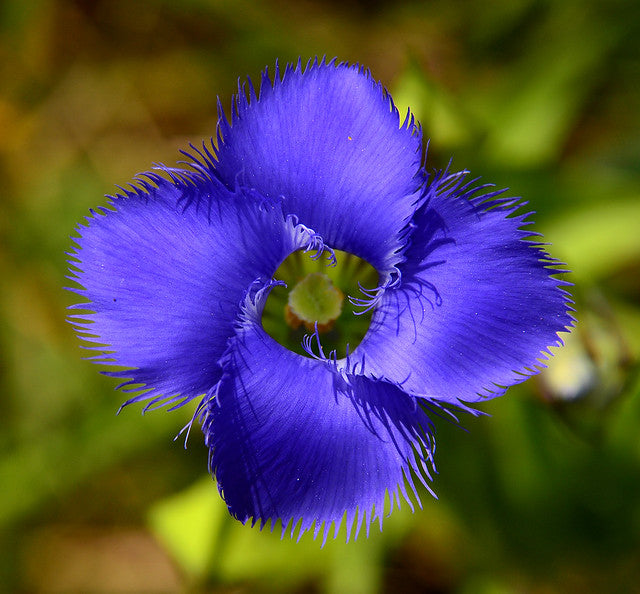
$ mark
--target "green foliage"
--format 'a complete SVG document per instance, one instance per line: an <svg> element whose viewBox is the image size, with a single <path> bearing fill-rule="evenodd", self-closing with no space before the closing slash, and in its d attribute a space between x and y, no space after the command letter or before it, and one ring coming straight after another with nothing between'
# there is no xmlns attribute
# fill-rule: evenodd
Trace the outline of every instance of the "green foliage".
<svg viewBox="0 0 640 594"><path fill-rule="evenodd" d="M524 591L624 592L640 584L640 388L637 375L640 350L640 93L637 76L640 6L630 0L548 2L544 0L380 3L221 2L8 0L0 5L0 373L0 535L0 582L9 591L108 591L98 574L120 576L120 591L132 590L130 572L146 572L147 591L169 591L174 586L193 591L461 592L465 594ZM549 251L573 269L578 327L544 373L482 407L493 418L463 419L467 432L438 419L436 502L423 492L424 510L396 512L366 538L346 545L344 530L323 548L307 535L298 542L232 521L206 472L206 453L195 426L186 452L172 439L194 411L153 412L140 419L138 406L115 415L123 396L86 361L63 317L74 296L61 291L72 229L107 194L155 161L176 162L177 149L215 134L217 92L227 107L239 73L256 77L265 65L324 54L365 64L388 85L403 115L410 105L430 139L429 166L465 167L485 180L507 185L538 209L536 228L553 244ZM94 540L113 538L105 551L79 543L69 550L54 527L81 526ZM113 535L124 527L146 536L142 548L123 558L111 556L124 543ZM62 550L56 571L47 572L45 552ZM153 569L142 569L141 561L155 550ZM152 576L174 575L163 590Z"/></svg>

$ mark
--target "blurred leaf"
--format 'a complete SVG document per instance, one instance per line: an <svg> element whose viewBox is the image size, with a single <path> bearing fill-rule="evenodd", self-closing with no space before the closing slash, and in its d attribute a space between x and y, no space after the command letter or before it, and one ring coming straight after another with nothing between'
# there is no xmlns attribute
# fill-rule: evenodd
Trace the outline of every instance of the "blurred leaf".
<svg viewBox="0 0 640 594"><path fill-rule="evenodd" d="M160 502L149 510L149 522L152 529L182 568L191 575L200 576L207 574L218 552L219 536L227 515L226 507L221 503L211 478L207 477L186 490Z"/></svg>
<svg viewBox="0 0 640 594"><path fill-rule="evenodd" d="M576 279L593 281L605 277L615 268L621 268L630 263L640 259L640 200L635 196L626 200L603 200L586 208L564 213L555 217L546 227L546 235L554 239L553 251L555 256L568 263Z"/></svg>
<svg viewBox="0 0 640 594"><path fill-rule="evenodd" d="M32 439L0 457L0 484L12 486L0 491L0 526L5 526L18 520L35 511L41 505L57 497L62 497L80 483L135 452L150 448L160 440L171 439L179 425L179 416L157 414L149 417L142 428L140 416L132 410L116 416L116 406L110 405L104 407L97 407L74 425L40 432L39 439Z"/></svg>
<svg viewBox="0 0 640 594"><path fill-rule="evenodd" d="M271 532L268 527L261 531L256 527L244 526L230 516L211 479L207 478L182 492L163 500L150 509L148 519L152 530L183 569L196 581L203 581L208 575L217 583L239 583L256 580L269 584L275 592L312 579L323 581L327 592L346 594L372 593L378 591L380 580L380 556L407 531L416 518L405 505L385 522L385 530L381 534L374 523L368 539L363 526L359 539L347 544L344 520L335 540L333 529L323 548L321 534L316 541L309 532L298 540L290 537L291 525L282 537L279 522Z"/></svg>
<svg viewBox="0 0 640 594"><path fill-rule="evenodd" d="M597 21L586 16L584 6L579 3L568 3L555 6L546 24L535 31L535 36L525 47L525 55L510 65L512 75L505 78L506 83L497 100L492 101L484 116L489 134L484 149L490 160L508 167L531 167L549 163L557 157L591 90L598 82L607 57L619 35L617 29L601 27Z"/></svg>
<svg viewBox="0 0 640 594"><path fill-rule="evenodd" d="M439 149L455 147L466 144L472 139L475 129L475 124L463 110L461 106L449 92L435 81L429 80L417 64L411 62L395 84L392 95L402 122L409 108L415 117L422 125L425 136L433 141Z"/></svg>

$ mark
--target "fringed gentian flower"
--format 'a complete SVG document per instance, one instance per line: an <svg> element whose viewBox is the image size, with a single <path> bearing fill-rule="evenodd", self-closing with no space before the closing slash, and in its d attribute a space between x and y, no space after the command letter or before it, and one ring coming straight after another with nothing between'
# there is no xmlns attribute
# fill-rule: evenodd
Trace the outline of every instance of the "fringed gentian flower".
<svg viewBox="0 0 640 594"><path fill-rule="evenodd" d="M428 171L423 167L421 130L409 112L403 123L387 91L360 67L316 61L263 75L258 96L250 82L235 96L230 119L220 110L216 142L192 150L182 168L159 166L90 215L76 240L72 277L83 288L74 290L86 299L71 318L80 337L99 353L94 360L129 369L109 372L136 394L127 403L149 400L147 407L168 404L176 407L200 397L194 418L200 421L210 453L210 468L231 514L242 522L282 524L283 528L326 534L346 517L347 535L385 514L385 495L392 509L403 497L412 505L407 485L419 503L415 478L428 489L433 469L434 427L427 413L472 409L470 405L495 397L539 370L538 358L573 323L557 265L524 228L530 223L516 201L467 179L467 172ZM359 318L343 308L354 303Z"/></svg>

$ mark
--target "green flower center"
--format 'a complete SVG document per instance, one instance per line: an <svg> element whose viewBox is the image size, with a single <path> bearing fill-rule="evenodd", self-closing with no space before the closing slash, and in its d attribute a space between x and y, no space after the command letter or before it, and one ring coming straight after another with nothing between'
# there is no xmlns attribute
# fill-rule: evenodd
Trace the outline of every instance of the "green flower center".
<svg viewBox="0 0 640 594"><path fill-rule="evenodd" d="M307 330L313 331L317 323L319 331L325 332L332 327L336 319L341 315L344 298L344 293L334 286L330 278L325 274L318 272L312 272L306 276L290 291L285 309L285 320L289 326L295 329L303 324Z"/></svg>
<svg viewBox="0 0 640 594"><path fill-rule="evenodd" d="M336 266L328 266L326 258L314 260L311 255L298 251L290 255L277 270L274 277L285 282L287 287L276 286L272 289L263 312L262 321L265 331L283 346L299 354L308 355L302 347L303 336L314 332L317 327L325 355L335 350L338 358L343 357L360 343L369 328L371 312L356 315L357 310L345 296L362 297L360 287L371 289L378 285L378 276L374 268L365 261L352 254L336 251Z"/></svg>

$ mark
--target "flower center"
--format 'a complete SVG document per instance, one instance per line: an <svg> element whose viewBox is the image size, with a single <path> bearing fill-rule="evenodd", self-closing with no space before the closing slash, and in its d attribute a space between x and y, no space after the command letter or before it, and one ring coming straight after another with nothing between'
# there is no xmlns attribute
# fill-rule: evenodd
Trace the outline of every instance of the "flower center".
<svg viewBox="0 0 640 594"><path fill-rule="evenodd" d="M302 355L309 355L302 346L303 337L315 331L316 325L320 336L323 350L326 355L335 350L338 358L342 358L359 344L369 328L371 312L361 313L362 308L357 308L344 296L362 297L360 287L371 289L378 285L378 276L374 268L365 261L352 254L336 251L336 266L329 266L326 258L314 259L300 250L291 254L276 271L274 277L285 282L287 287L277 286L273 288L265 305L261 321L266 332L286 348Z"/></svg>
<svg viewBox="0 0 640 594"><path fill-rule="evenodd" d="M296 329L303 324L307 330L314 331L316 322L319 332L326 332L332 328L336 319L341 315L344 298L342 291L334 286L330 278L325 274L318 272L312 272L305 277L290 291L285 309L285 320L290 327Z"/></svg>

